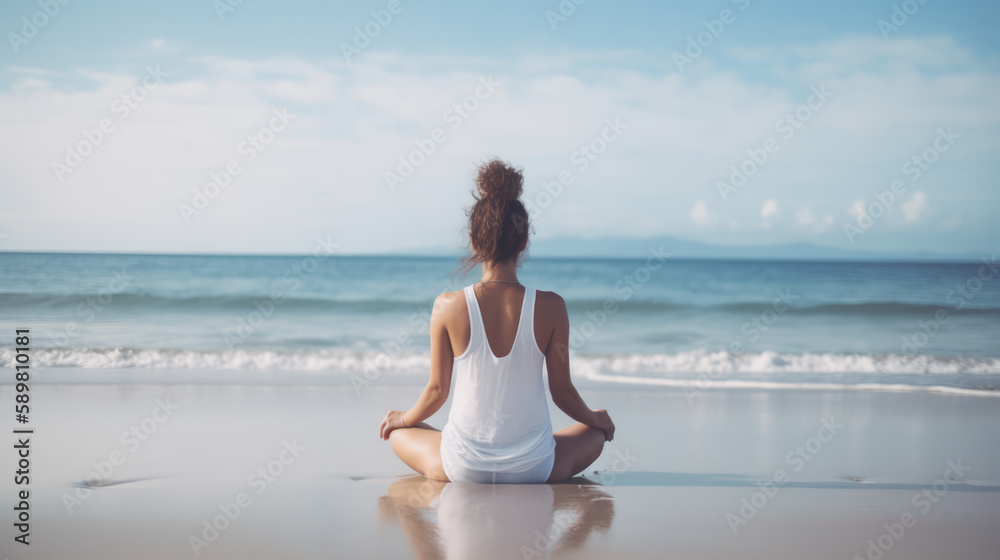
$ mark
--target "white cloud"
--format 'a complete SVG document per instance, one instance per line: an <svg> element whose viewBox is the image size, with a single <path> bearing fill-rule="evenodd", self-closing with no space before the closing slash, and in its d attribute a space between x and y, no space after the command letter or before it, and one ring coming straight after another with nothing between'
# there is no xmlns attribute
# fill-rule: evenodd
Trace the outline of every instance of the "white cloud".
<svg viewBox="0 0 1000 560"><path fill-rule="evenodd" d="M763 219L763 229L770 229L773 225L773 219L776 218L779 212L777 200L772 199L768 199L763 204L760 211L760 215Z"/></svg>
<svg viewBox="0 0 1000 560"><path fill-rule="evenodd" d="M452 244L463 226L474 163L496 154L526 168L526 198L531 200L566 169L575 181L535 219L539 235L685 235L693 224L756 223L755 209L730 201L722 218L708 208L719 202L714 188L780 118L807 98L813 77L824 76L836 94L735 197L767 192L759 218L778 226L778 202L795 196L831 198L830 206L861 208L871 193L870 162L890 162L895 172L919 135L930 135L942 121L980 139L965 165L991 182L989 158L1000 149L1000 109L993 94L1000 89L998 73L975 63L957 42L941 37L882 42L847 36L831 42L792 48L777 47L764 58L751 51L737 53L743 60L780 61L780 72L756 71L754 80L728 71L681 74L649 71L650 53L622 52L602 59L589 50L509 59L372 52L347 65L338 55L323 61L288 56L258 59L175 56L177 69L126 119L63 184L56 181L49 165L110 113L110 103L141 80L145 61L124 72L118 62L81 71L0 68L9 85L0 91L0 117L6 132L0 139L0 219L8 230L31 232L8 241L11 249L224 251L235 250L282 251L306 232L342 231L351 238L344 251L393 250L402 244L398 231L407 231L406 242L418 245ZM179 220L177 206L236 154L236 146L265 123L271 107L288 106L299 118L190 225ZM916 221L937 189L952 188L976 206L978 182L953 180L960 171L943 165L921 182L922 193L902 208L907 220ZM439 126L449 137L395 194L388 192L382 175ZM504 84L456 130L443 121L443 111L472 94L481 75L491 75ZM583 171L572 155L599 134L607 118L620 118L628 129ZM153 61L178 45L154 39L143 54ZM764 234L745 227L723 240ZM702 197L692 210L672 202ZM667 169L671 178L666 186L651 183ZM815 229L832 221L813 212Z"/></svg>
<svg viewBox="0 0 1000 560"><path fill-rule="evenodd" d="M857 219L866 214L865 201L858 199L852 202L848 209L848 213L853 217Z"/></svg>
<svg viewBox="0 0 1000 560"><path fill-rule="evenodd" d="M692 222L700 226L703 226L713 224L717 221L717 216L709 210L704 200L698 200L690 212L690 217Z"/></svg>
<svg viewBox="0 0 1000 560"><path fill-rule="evenodd" d="M799 225L809 229L812 233L816 234L824 232L834 225L835 221L834 217L828 213L824 213L821 221L813 212L809 206L804 206L797 210L794 216L795 222Z"/></svg>
<svg viewBox="0 0 1000 560"><path fill-rule="evenodd" d="M822 227L824 231L831 227L835 224L835 220L833 216L826 212L823 216L823 222Z"/></svg>
<svg viewBox="0 0 1000 560"><path fill-rule="evenodd" d="M763 204L760 213L761 217L766 219L777 215L779 210L777 201L773 199L767 199Z"/></svg>
<svg viewBox="0 0 1000 560"><path fill-rule="evenodd" d="M804 226L809 226L815 224L817 221L816 217L814 216L810 207L806 206L796 211L794 218L797 223Z"/></svg>
<svg viewBox="0 0 1000 560"><path fill-rule="evenodd" d="M917 190L909 200L901 205L901 209L904 215L906 222L912 223L918 220L926 208L926 196L923 191Z"/></svg>

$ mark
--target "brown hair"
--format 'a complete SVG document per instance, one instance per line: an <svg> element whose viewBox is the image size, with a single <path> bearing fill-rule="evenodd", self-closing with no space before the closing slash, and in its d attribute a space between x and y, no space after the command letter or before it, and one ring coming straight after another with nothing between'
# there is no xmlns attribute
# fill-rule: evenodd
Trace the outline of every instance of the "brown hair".
<svg viewBox="0 0 1000 560"><path fill-rule="evenodd" d="M479 166L475 183L479 194L473 193L476 202L467 213L469 218L469 236L472 254L464 259L467 270L481 263L500 263L518 257L523 243L527 240L529 231L528 213L519 198L523 191L523 178L522 171L499 159L493 159Z"/></svg>

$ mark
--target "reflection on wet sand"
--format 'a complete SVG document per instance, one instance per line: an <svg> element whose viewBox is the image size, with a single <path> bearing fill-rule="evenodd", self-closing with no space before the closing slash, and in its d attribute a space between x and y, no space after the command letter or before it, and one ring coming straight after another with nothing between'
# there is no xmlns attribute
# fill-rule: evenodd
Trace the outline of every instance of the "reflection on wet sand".
<svg viewBox="0 0 1000 560"><path fill-rule="evenodd" d="M395 520L400 522L416 558L423 560L445 558L475 558L480 559L557 557L586 545L588 537L596 531L605 532L610 528L614 515L614 502L610 496L590 481L578 479L562 484L534 485L499 485L460 483L444 483L421 477L410 477L391 484L387 494L379 498L379 509L383 522Z"/></svg>

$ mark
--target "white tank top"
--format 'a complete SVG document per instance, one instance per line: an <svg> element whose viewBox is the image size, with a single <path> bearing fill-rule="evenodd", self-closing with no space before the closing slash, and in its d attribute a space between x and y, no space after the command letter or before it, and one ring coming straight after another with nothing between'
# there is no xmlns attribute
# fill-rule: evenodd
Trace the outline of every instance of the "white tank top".
<svg viewBox="0 0 1000 560"><path fill-rule="evenodd" d="M472 470L482 472L523 472L536 466L554 454L555 444L543 382L543 354L537 346L534 330L535 288L526 288L513 348L506 356L496 357L490 349L473 285L464 289L469 314L471 335L468 347L462 355L454 358L453 374L454 398L448 421L442 432L441 452L446 471Z"/></svg>

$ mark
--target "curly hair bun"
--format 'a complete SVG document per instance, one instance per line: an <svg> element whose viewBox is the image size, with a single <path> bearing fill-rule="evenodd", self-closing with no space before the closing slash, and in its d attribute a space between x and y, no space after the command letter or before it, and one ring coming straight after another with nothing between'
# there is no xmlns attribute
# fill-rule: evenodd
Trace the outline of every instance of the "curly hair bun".
<svg viewBox="0 0 1000 560"><path fill-rule="evenodd" d="M520 170L499 159L493 159L479 167L476 183L479 196L475 196L476 202L469 211L469 235L473 254L465 259L466 266L470 268L478 263L499 263L518 258L527 243L530 227L529 215L524 205L519 199L523 191L523 176Z"/></svg>
<svg viewBox="0 0 1000 560"><path fill-rule="evenodd" d="M494 159L480 166L476 180L476 185L481 197L487 201L506 202L516 200L520 197L523 191L523 177L522 172L503 161L498 159Z"/></svg>

